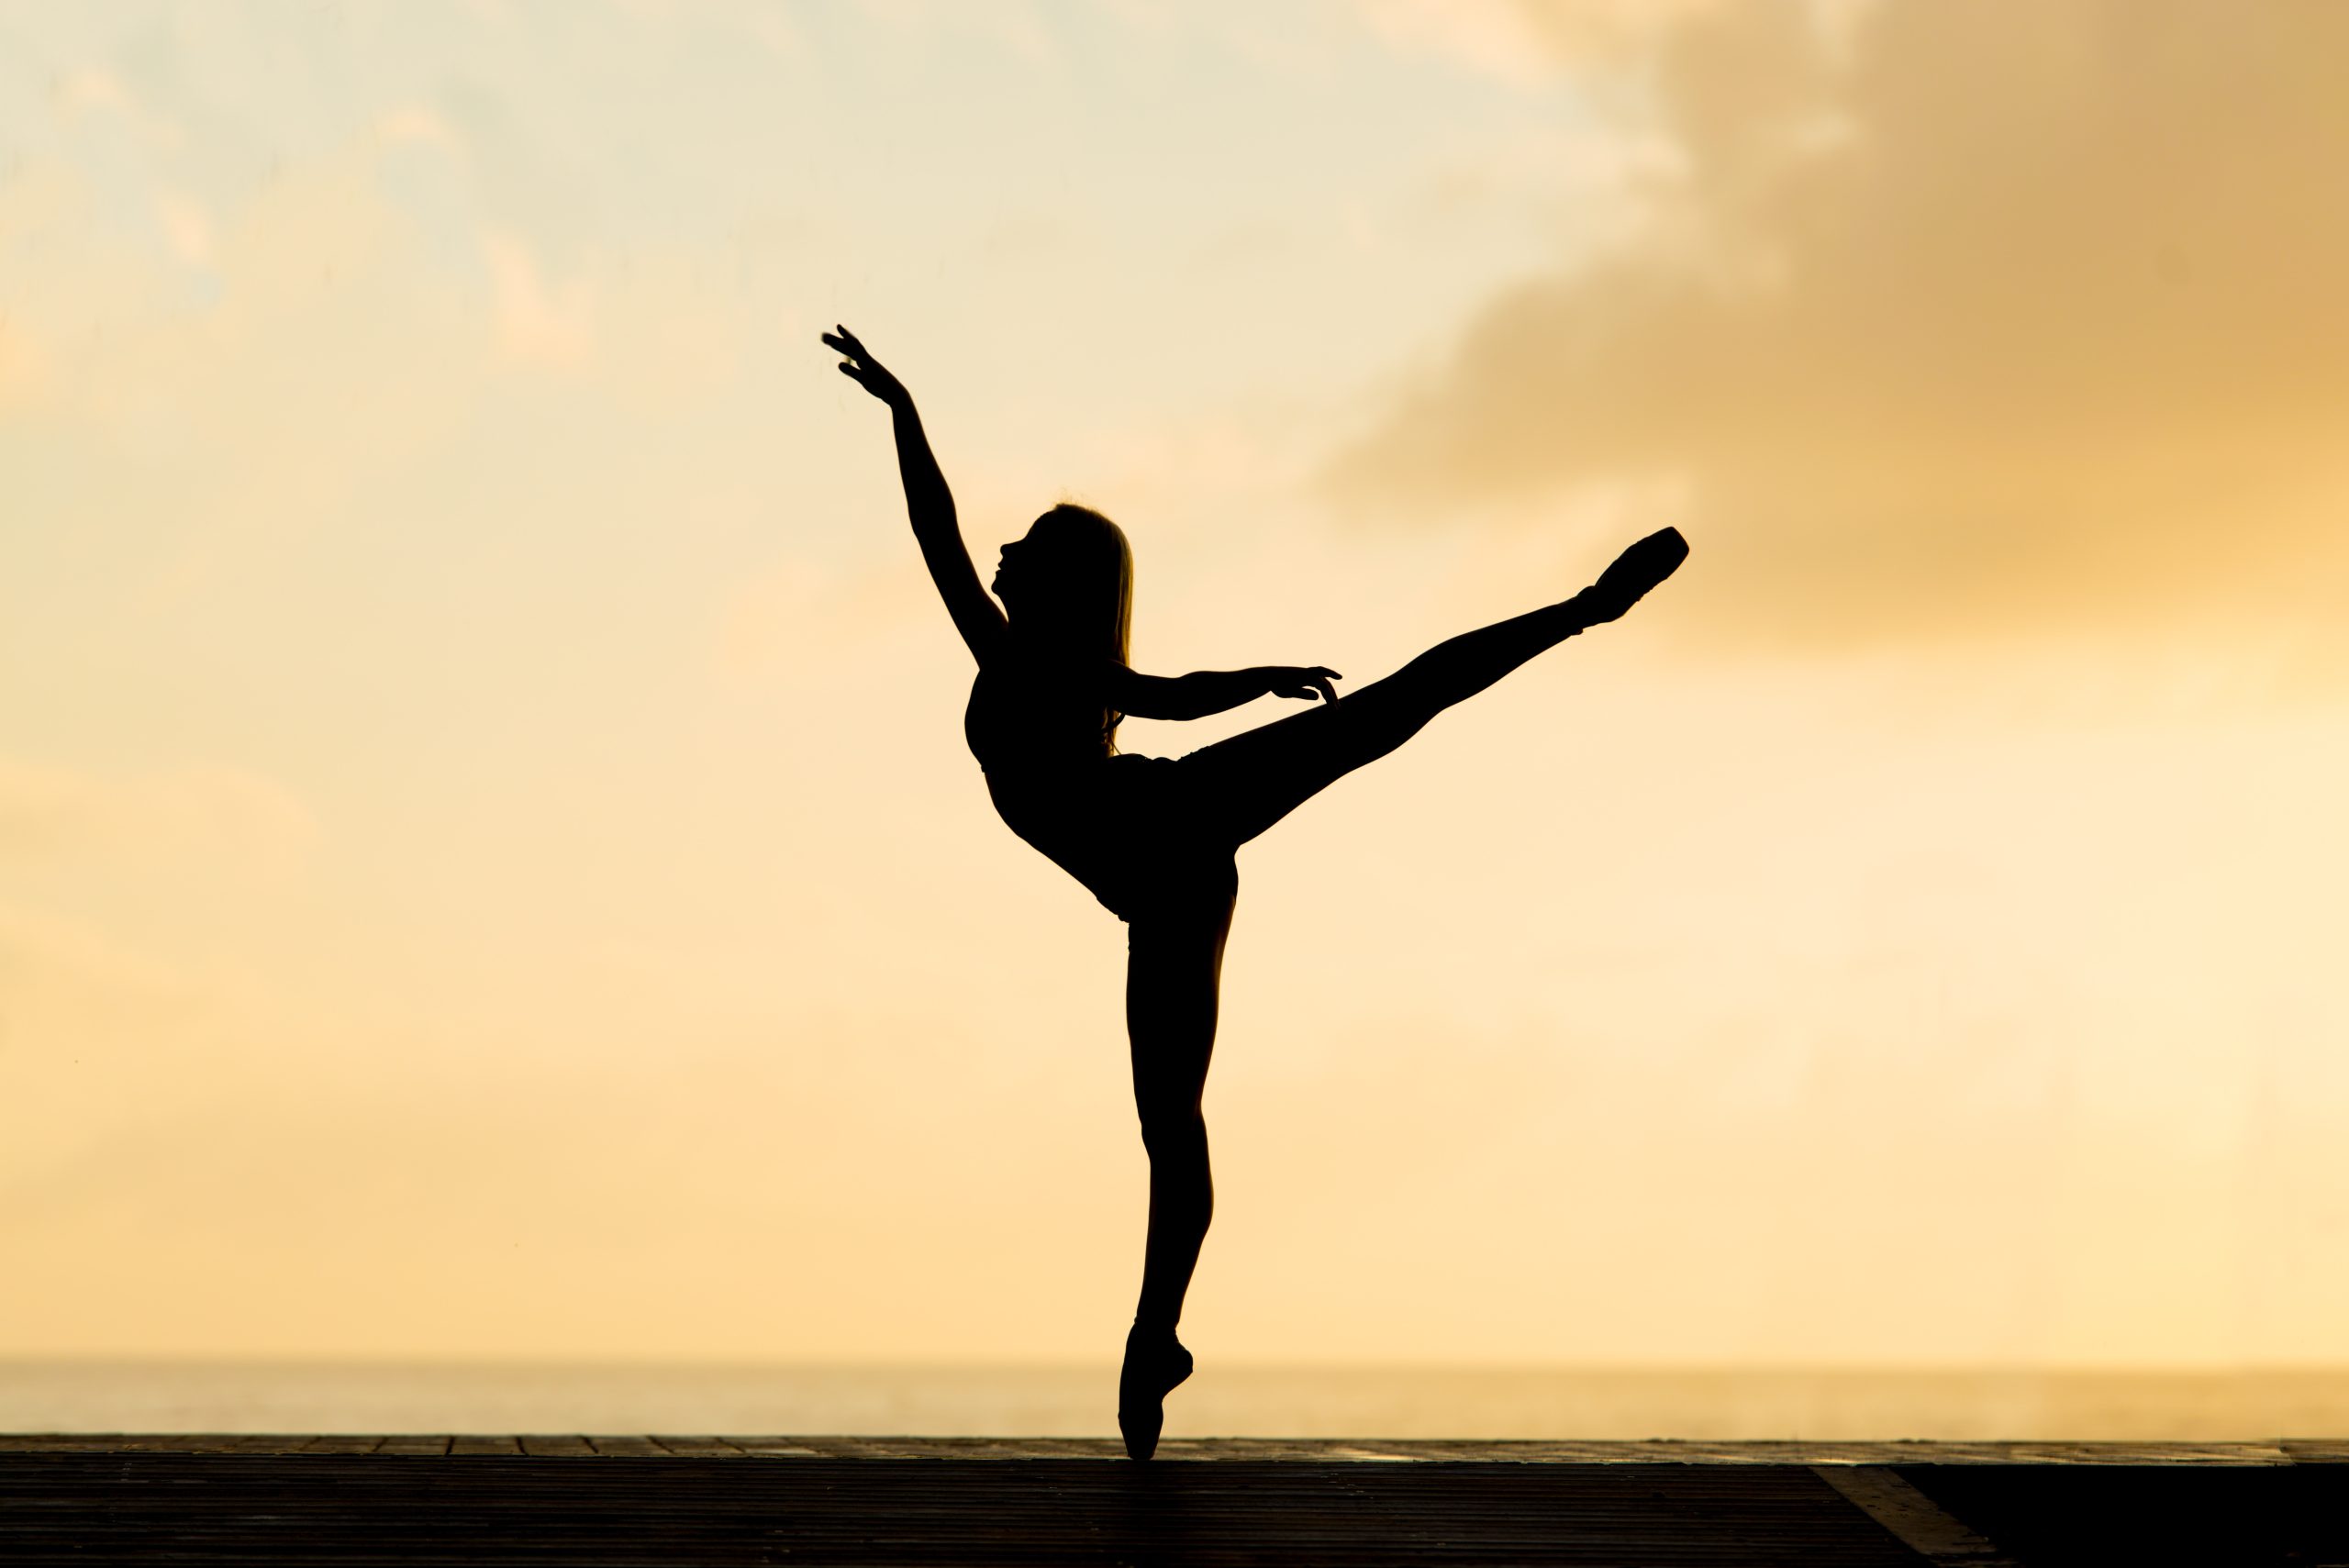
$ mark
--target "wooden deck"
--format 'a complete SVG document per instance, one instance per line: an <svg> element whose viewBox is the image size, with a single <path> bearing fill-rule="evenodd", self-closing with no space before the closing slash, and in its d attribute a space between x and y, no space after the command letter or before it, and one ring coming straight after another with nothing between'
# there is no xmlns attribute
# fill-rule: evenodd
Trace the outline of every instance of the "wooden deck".
<svg viewBox="0 0 2349 1568"><path fill-rule="evenodd" d="M1167 1441L1160 1463L1131 1465L1110 1441L746 1437L0 1435L0 1562L676 1564L1264 1563L2011 1565L2015 1568L2349 1564L2349 1441L2163 1445L1877 1443Z"/></svg>

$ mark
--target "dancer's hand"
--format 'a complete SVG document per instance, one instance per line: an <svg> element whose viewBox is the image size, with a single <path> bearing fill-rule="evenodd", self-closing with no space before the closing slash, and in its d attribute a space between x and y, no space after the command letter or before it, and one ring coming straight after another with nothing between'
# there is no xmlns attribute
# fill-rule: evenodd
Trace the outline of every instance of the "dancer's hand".
<svg viewBox="0 0 2349 1568"><path fill-rule="evenodd" d="M1689 546L1675 528L1667 528L1639 539L1622 552L1592 586L1577 596L1577 602L1590 613L1590 625L1620 618L1645 594L1674 573L1689 553Z"/></svg>
<svg viewBox="0 0 2349 1568"><path fill-rule="evenodd" d="M1269 683L1269 694L1286 698L1311 700L1318 698L1332 704L1339 698L1331 683L1343 677L1325 667L1267 667L1264 672Z"/></svg>
<svg viewBox="0 0 2349 1568"><path fill-rule="evenodd" d="M820 335L822 342L845 357L837 368L893 409L910 406L910 395L897 378L879 363L852 332L841 324L832 332Z"/></svg>

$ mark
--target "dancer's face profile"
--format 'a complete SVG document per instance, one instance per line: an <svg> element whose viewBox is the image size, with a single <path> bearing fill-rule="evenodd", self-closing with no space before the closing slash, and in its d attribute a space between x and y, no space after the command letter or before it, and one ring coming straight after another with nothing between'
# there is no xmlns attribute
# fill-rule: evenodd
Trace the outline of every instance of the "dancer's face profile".
<svg viewBox="0 0 2349 1568"><path fill-rule="evenodd" d="M1034 532L1032 528L1029 535L1006 544L1001 548L997 568L990 584L992 590L1008 609L1019 600L1020 585L1026 580L1026 562Z"/></svg>
<svg viewBox="0 0 2349 1568"><path fill-rule="evenodd" d="M1038 519L1023 537L1003 546L992 588L1014 614L1020 604L1039 604L1045 601L1065 602L1080 593L1084 550L1069 528L1055 526L1058 520L1049 514Z"/></svg>

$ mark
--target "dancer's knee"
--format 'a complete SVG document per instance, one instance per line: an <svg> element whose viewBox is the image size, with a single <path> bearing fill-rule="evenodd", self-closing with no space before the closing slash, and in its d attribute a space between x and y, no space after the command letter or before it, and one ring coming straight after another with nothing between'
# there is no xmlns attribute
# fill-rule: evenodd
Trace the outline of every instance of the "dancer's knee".
<svg viewBox="0 0 2349 1568"><path fill-rule="evenodd" d="M1195 1163L1205 1166L1208 1151L1208 1139L1203 1115L1197 1106L1189 1106L1143 1112L1141 1126L1143 1144L1154 1164L1162 1160L1180 1164Z"/></svg>

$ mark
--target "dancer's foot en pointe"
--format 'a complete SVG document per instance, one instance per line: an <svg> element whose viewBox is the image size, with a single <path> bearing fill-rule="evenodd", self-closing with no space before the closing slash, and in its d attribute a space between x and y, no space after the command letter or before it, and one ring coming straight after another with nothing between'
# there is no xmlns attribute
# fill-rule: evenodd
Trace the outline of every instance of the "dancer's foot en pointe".
<svg viewBox="0 0 2349 1568"><path fill-rule="evenodd" d="M1577 603L1590 612L1592 624L1613 620L1625 613L1645 594L1673 573L1689 553L1689 548L1676 528L1667 528L1640 539L1622 551L1590 587L1575 597Z"/></svg>
<svg viewBox="0 0 2349 1568"><path fill-rule="evenodd" d="M1130 1459L1149 1460L1153 1453L1163 1424L1163 1403L1165 1396L1191 1375L1194 1359L1171 1329L1151 1331L1138 1324L1130 1331L1120 1376L1118 1419Z"/></svg>

